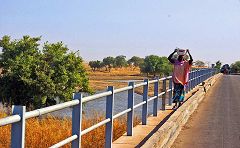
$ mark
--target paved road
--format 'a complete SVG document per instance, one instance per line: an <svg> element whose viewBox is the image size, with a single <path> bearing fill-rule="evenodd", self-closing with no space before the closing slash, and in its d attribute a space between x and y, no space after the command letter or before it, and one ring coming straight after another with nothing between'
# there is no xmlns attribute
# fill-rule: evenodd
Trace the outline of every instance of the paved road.
<svg viewBox="0 0 240 148"><path fill-rule="evenodd" d="M214 85L196 111L192 116L185 127L183 129L172 147L175 148L240 148L240 76L235 75L224 76Z"/></svg>

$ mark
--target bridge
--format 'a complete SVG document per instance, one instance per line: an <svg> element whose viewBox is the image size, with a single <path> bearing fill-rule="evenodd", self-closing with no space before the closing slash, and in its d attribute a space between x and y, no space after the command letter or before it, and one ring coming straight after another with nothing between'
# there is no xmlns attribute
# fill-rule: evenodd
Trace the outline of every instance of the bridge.
<svg viewBox="0 0 240 148"><path fill-rule="evenodd" d="M206 96L202 103L189 121L176 140L172 147L191 148L213 147L220 148L240 148L240 87L240 76L234 75L225 75L219 79L216 84L212 89Z"/></svg>
<svg viewBox="0 0 240 148"><path fill-rule="evenodd" d="M201 147L206 145L206 140L210 141L209 145L216 146L213 142L220 142L219 147L226 146L239 146L240 136L240 125L239 121L240 107L238 96L239 92L239 84L233 83L239 81L239 76L224 76L220 78L215 69L202 69L200 70L195 70L190 73L190 78L187 91L189 99L176 111L171 110L172 104L171 96L173 92L172 81L172 77L157 78L153 80L144 80L144 82L135 84L134 82L130 82L128 86L120 89L115 89L111 86L109 86L107 91L99 94L83 97L81 93L75 93L72 101L67 102L48 107L27 112L25 106L13 106L12 116L0 119L0 126L4 126L10 124L12 125L11 132L11 147L21 148L25 147L25 121L30 118L36 117L59 110L69 107L72 107L72 136L52 146L52 148L64 146L70 142L72 147L81 147L81 137L93 130L101 126L105 126L105 147L109 148L114 147L169 147L176 140L172 147L194 147L192 146ZM82 109L83 103L100 98L102 97L106 97L106 119L84 130L81 129L82 115ZM176 137L179 133L180 125L173 129L170 128L161 135L171 132L171 133L161 139L157 134L164 126L166 129L168 120L170 121L174 118L182 118L180 124L185 124L187 121L186 117L190 116L189 112L194 111L198 104L202 100L203 96L212 84L211 82L217 76L217 83L203 101L198 110L190 120L188 125L195 125L188 128L184 127L177 140ZM126 134L121 137L113 143L113 120L127 114L127 129ZM114 95L127 90L128 94L128 98L126 98L128 102L128 108L125 110L116 114L113 113L114 105ZM134 110L140 107L142 108L142 121L140 126L133 127L134 114ZM134 88L143 87L143 100L138 104L134 104ZM153 112L152 116L148 116L149 111L148 107L150 102L153 102ZM150 97L149 94L149 85L154 85L154 96ZM160 81L163 85L163 91L159 92L159 85ZM139 142L134 138L139 135L145 135L145 137L138 138ZM161 108L159 109L158 99L161 99ZM143 127L147 128L139 132L139 128ZM127 139L132 137L132 141ZM138 144L129 144L133 142ZM192 97L196 96L197 100ZM194 105L189 105L190 103Z"/></svg>

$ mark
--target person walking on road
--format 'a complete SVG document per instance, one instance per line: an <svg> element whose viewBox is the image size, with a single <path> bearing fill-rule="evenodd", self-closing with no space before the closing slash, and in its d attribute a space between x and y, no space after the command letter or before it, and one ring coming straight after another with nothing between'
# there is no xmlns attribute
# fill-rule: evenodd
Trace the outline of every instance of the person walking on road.
<svg viewBox="0 0 240 148"><path fill-rule="evenodd" d="M173 94L173 103L175 103L173 109L176 109L181 106L184 100L185 94L185 88L188 83L189 79L189 75L190 69L192 65L193 61L193 59L188 49L186 50L177 48L173 53L169 55L168 60L174 65L173 74L174 91ZM177 60L173 58L176 53L178 56ZM190 60L185 59L188 53Z"/></svg>

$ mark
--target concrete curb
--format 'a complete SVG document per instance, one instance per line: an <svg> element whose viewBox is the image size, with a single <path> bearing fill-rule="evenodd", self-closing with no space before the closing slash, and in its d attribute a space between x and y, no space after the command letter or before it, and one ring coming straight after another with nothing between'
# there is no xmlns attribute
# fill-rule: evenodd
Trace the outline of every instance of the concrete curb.
<svg viewBox="0 0 240 148"><path fill-rule="evenodd" d="M174 112L168 120L160 127L158 131L153 134L145 143L142 147L145 148L159 147L160 148L167 148L171 147L171 146L176 139L183 126L185 125L192 113L196 110L198 106L205 96L208 91L212 85L214 85L218 78L222 76L222 74L218 74L210 78L203 83L203 85L198 86L198 91L185 102L178 110Z"/></svg>

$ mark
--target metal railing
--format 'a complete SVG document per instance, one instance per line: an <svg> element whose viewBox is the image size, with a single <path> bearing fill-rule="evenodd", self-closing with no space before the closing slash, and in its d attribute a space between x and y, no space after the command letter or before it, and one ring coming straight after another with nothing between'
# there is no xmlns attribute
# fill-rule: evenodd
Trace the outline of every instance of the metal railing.
<svg viewBox="0 0 240 148"><path fill-rule="evenodd" d="M73 100L63 103L28 112L26 112L26 106L12 106L12 114L11 116L0 119L0 126L4 126L12 123L11 134L11 147L18 148L24 148L25 138L25 121L30 118L37 117L49 113L70 107L72 107L72 136L50 147L53 148L60 147L66 144L71 143L72 148L77 148L81 147L81 137L91 131L101 126L106 126L105 135L105 147L110 148L112 147L113 133L113 120L123 115L127 114L127 135L132 137L133 133L134 108L142 107L142 124L145 125L147 124L148 110L148 102L153 101L153 116L157 116L158 108L158 100L161 96L162 102L161 109L165 111L166 103L166 97L168 92L168 104L171 105L172 103L173 87L173 83L172 76L159 79L159 78L150 81L147 79L143 82L138 84L134 84L134 82L130 82L128 86L120 89L116 89L112 86L108 86L108 88L106 92L85 97L82 97L82 93L75 93L73 96ZM100 98L102 97L106 97L106 119L82 131L81 125L82 119L82 111L83 103ZM191 90L204 81L217 73L215 69L198 69L190 72L188 85L187 92ZM125 110L113 116L114 102L114 95L124 91L128 91L128 108ZM134 89L139 87L143 87L143 101L138 104L134 104ZM148 89L150 84L154 84L154 97L149 97L148 93L149 93ZM162 82L163 86L163 91L159 93L159 82ZM169 82L167 87L167 81Z"/></svg>

